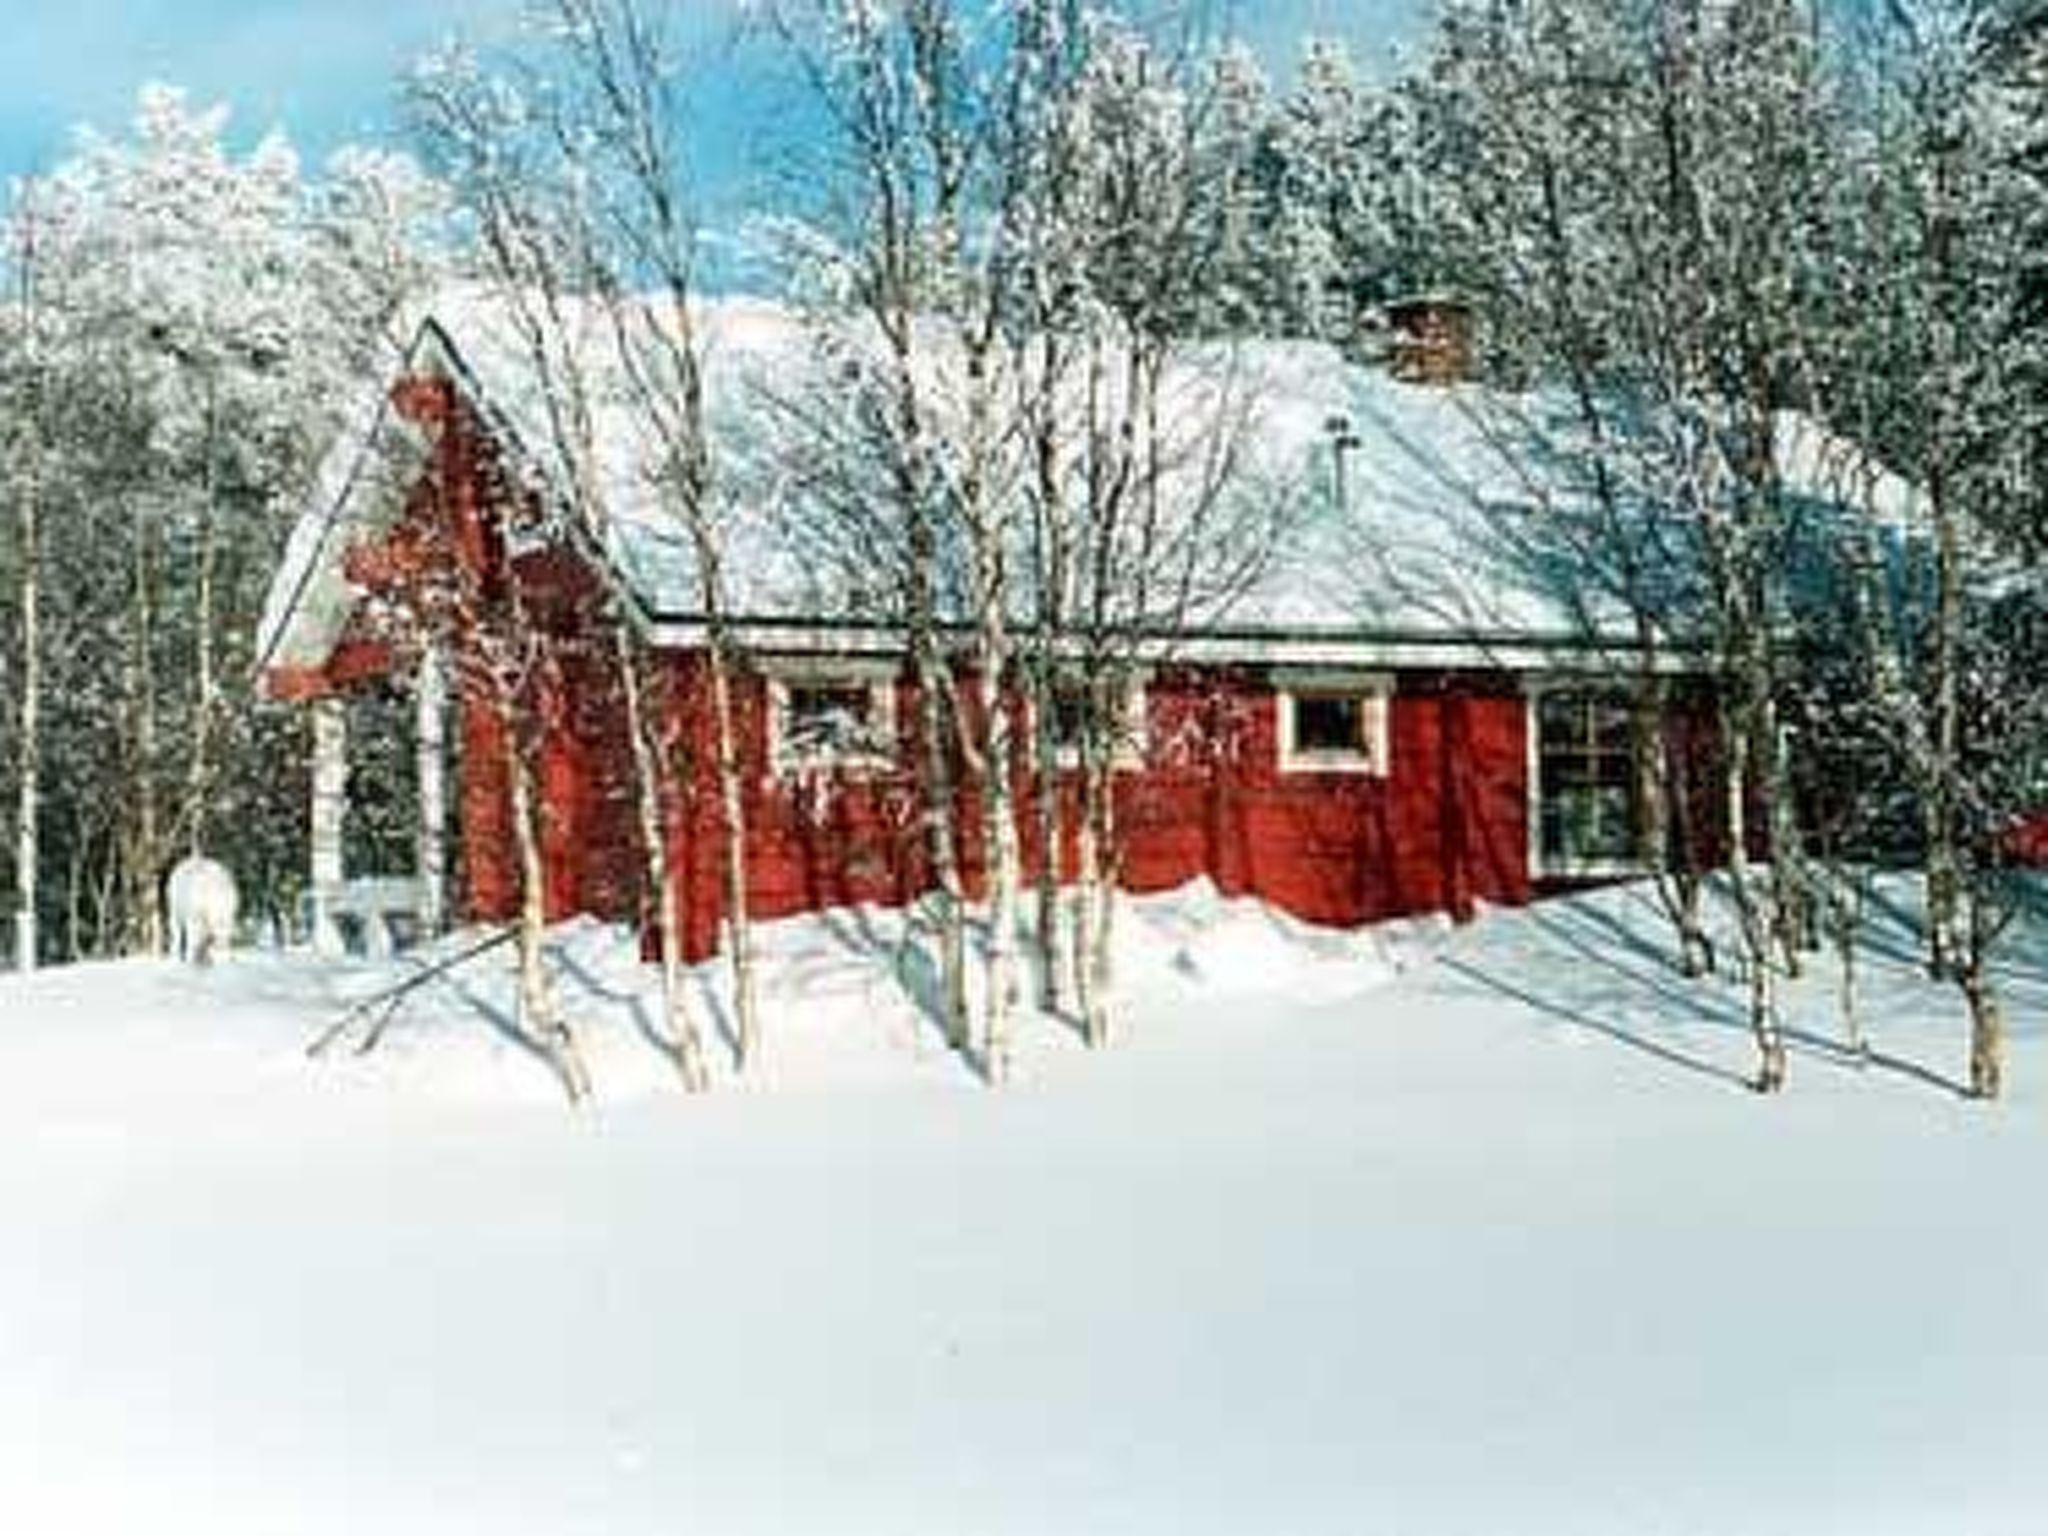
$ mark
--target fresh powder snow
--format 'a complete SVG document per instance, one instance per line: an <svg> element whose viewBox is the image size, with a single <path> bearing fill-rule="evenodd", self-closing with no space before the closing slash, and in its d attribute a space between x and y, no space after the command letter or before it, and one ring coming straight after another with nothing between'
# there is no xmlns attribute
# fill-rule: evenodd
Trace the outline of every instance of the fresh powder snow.
<svg viewBox="0 0 2048 1536"><path fill-rule="evenodd" d="M0 1528L27 1533L286 1533L989 1532L2016 1533L2036 1530L2048 1483L2035 1441L2048 1416L2048 1240L2031 1214L2048 1165L2040 1007L2048 998L2048 933L2031 929L2010 951L2015 1091L1996 1106L1958 1097L1965 1027L1951 993L1921 979L1901 887L1863 957L1869 1061L1834 1048L1829 957L1792 991L1792 1089L1765 1101L1740 1085L1750 1054L1740 986L1677 980L1649 893L1634 887L1444 924L1329 934L1200 887L1127 904L1119 929L1128 1010L1116 1048L1091 1056L1062 1022L1026 1016L1012 1086L991 1094L939 1043L895 912L844 911L763 928L767 1058L757 1079L687 1099L649 1039L659 990L624 933L578 923L553 934L553 969L591 1059L598 1102L579 1113L501 1026L513 996L502 952L420 992L366 1056L355 1028L312 1061L304 1047L345 1009L418 965L240 951L209 972L142 960L0 979L0 1204L13 1260L0 1268ZM717 966L698 1001L718 1040Z"/></svg>

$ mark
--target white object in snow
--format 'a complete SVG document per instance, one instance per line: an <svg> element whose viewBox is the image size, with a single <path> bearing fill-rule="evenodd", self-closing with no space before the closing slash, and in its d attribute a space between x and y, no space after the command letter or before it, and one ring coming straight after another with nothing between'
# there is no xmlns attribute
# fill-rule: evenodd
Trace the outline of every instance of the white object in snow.
<svg viewBox="0 0 2048 1536"><path fill-rule="evenodd" d="M222 864L195 854L182 859L171 871L165 886L165 902L173 956L203 966L231 947L238 906L238 893L232 876Z"/></svg>

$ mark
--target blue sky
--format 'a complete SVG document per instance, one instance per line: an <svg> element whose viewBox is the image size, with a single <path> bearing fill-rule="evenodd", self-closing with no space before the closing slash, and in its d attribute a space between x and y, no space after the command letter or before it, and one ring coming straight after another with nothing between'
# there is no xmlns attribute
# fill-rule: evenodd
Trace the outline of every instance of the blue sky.
<svg viewBox="0 0 2048 1536"><path fill-rule="evenodd" d="M113 131L126 123L138 86L155 79L186 87L197 100L229 102L238 139L280 124L310 161L349 139L391 141L393 78L405 62L456 30L481 37L508 26L520 0L0 0L10 13L0 57L0 179L47 166L64 155L74 126L87 122ZM1381 58L1390 42L1413 37L1428 0L1208 0L1266 53L1276 72L1285 70L1300 35L1311 30L1346 36L1365 60ZM744 188L760 170L752 152L766 137L758 119L773 112L763 72L741 52L698 74L706 132L699 172L713 201L745 200ZM707 47L719 51L738 0L685 0L703 11Z"/></svg>

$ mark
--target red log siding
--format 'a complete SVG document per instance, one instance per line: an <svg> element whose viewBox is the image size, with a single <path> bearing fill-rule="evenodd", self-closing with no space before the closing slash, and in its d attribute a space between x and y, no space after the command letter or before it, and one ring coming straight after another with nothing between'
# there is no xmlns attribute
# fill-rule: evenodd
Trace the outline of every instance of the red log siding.
<svg viewBox="0 0 2048 1536"><path fill-rule="evenodd" d="M1155 680L1148 703L1153 745L1145 771L1120 778L1119 810L1125 830L1124 883L1134 891L1161 890L1206 873L1228 894L1256 895L1311 921L1339 926L1436 909L1467 912L1474 898L1513 903L1528 899L1525 703L1509 679L1402 678L1390 708L1390 773L1384 778L1345 773L1279 771L1276 694L1256 673L1178 672Z"/></svg>
<svg viewBox="0 0 2048 1536"><path fill-rule="evenodd" d="M1467 914L1476 900L1514 904L1528 898L1525 703L1511 680L1483 675L1404 678L1391 706L1391 773L1384 779L1351 774L1278 772L1275 693L1257 673L1180 668L1154 677L1147 692L1149 749L1144 767L1117 775L1122 884L1134 893L1165 890L1207 874L1228 895L1253 894L1313 922L1340 926L1433 909ZM766 684L749 676L734 690L749 819L749 909L761 919L863 902L900 906L930 883L919 827L920 785L910 772L776 775L767 763ZM646 922L632 767L608 658L593 653L562 669L563 700L550 703L539 775L548 807L544 829L551 915L582 911ZM723 886L716 746L702 656L671 655L663 672L664 730L679 771L679 793L668 817L671 859L691 955L702 958L717 949ZM476 916L504 915L516 890L501 779L489 767L496 717L481 709L466 716L463 780L468 908ZM964 792L957 819L969 885L981 886L983 842L976 796ZM1017 782L1027 873L1041 857L1026 781ZM1062 872L1071 876L1077 794L1070 774L1064 787ZM896 695L906 762L917 700L907 681Z"/></svg>
<svg viewBox="0 0 2048 1536"><path fill-rule="evenodd" d="M454 904L463 917L473 921L501 921L510 918L518 906L518 879L513 849L509 793L504 770L503 725L484 685L471 673L460 678L456 776L460 807L460 899Z"/></svg>

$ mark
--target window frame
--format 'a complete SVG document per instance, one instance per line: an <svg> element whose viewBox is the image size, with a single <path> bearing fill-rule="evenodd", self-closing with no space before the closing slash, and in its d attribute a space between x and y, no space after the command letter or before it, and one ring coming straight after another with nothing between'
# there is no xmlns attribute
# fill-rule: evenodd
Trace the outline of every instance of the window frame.
<svg viewBox="0 0 2048 1536"><path fill-rule="evenodd" d="M1641 846L1641 785L1638 781L1637 707L1625 690L1588 680L1531 682L1524 688L1527 709L1528 859L1533 879L1590 880L1625 878L1651 872L1656 865L1650 851ZM1554 748L1547 751L1543 733L1545 705L1561 698L1582 711L1604 705L1618 709L1627 716L1629 736L1626 751L1617 754L1625 763L1629 852L1625 854L1551 854L1545 844L1546 796L1551 791L1544 770L1546 758L1562 755ZM1598 734L1589 728L1581 734L1589 743ZM1599 756L1595 748L1587 756Z"/></svg>
<svg viewBox="0 0 2048 1536"><path fill-rule="evenodd" d="M1336 774L1383 779L1392 777L1391 716L1395 690L1392 676L1383 672L1295 671L1275 674L1277 767L1282 775ZM1304 698L1336 698L1361 704L1360 741L1355 750L1300 749L1295 740L1298 701Z"/></svg>
<svg viewBox="0 0 2048 1536"><path fill-rule="evenodd" d="M764 666L767 695L767 760L775 777L793 777L807 772L826 771L871 774L890 772L901 766L896 700L897 666L892 660L831 659L774 661ZM872 737L889 745L852 748L829 746L798 748L791 743L791 692L797 689L864 690L868 695Z"/></svg>

